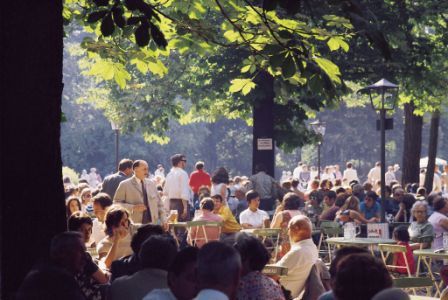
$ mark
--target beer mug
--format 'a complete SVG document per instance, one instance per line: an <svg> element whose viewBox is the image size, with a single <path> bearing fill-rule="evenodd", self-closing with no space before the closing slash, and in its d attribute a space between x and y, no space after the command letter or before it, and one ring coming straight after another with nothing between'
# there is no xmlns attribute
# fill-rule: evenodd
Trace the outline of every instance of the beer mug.
<svg viewBox="0 0 448 300"><path fill-rule="evenodd" d="M177 223L178 219L178 211L176 210L170 210L169 222L173 223Z"/></svg>

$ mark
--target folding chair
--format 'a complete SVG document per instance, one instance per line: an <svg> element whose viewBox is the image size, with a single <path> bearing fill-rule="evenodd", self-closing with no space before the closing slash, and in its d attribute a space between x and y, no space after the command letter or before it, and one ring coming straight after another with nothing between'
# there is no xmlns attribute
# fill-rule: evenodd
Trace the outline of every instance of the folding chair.
<svg viewBox="0 0 448 300"><path fill-rule="evenodd" d="M267 265L263 268L262 272L263 274L268 275L274 275L283 276L287 275L288 271L288 268L274 265Z"/></svg>
<svg viewBox="0 0 448 300"><path fill-rule="evenodd" d="M406 270L409 277L413 277L410 271L410 267L407 258L406 253L407 251L406 246L400 245L380 244L378 245L378 249L380 252L381 256L384 263L388 269L404 269ZM403 255L405 262L405 266L399 266L391 264L388 264L388 259L390 254L399 254Z"/></svg>
<svg viewBox="0 0 448 300"><path fill-rule="evenodd" d="M187 223L188 236L187 240L190 245L195 246L199 248L205 244L211 241L215 241L219 240L221 234L222 222L202 221L191 221ZM212 233L209 232L205 229L212 229Z"/></svg>
<svg viewBox="0 0 448 300"><path fill-rule="evenodd" d="M415 239L415 242L420 243L420 250L424 249L423 248L423 243L428 243L431 245L434 239L434 236L432 235L428 235L426 236L422 236ZM417 269L416 274L420 274L421 256L418 257L417 265Z"/></svg>
<svg viewBox="0 0 448 300"><path fill-rule="evenodd" d="M404 289L412 289L415 295L415 289L418 288L426 288L427 292L427 296L430 296L430 291L433 286L433 282L431 278L429 277L403 277L399 278L393 278L393 286L397 288Z"/></svg>
<svg viewBox="0 0 448 300"><path fill-rule="evenodd" d="M263 228L259 229L254 229L253 231L253 235L258 237L261 238L264 245L268 251L273 259L274 263L277 259L277 256L278 252L280 236L281 229L277 228Z"/></svg>
<svg viewBox="0 0 448 300"><path fill-rule="evenodd" d="M338 222L328 221L322 221L320 227L321 232L319 240L318 247L319 254L323 254L328 255L328 260L330 264L331 262L332 250L330 246L324 241L327 239L331 237L338 237L341 233L342 235L343 230L339 223ZM325 249L321 249L323 245L325 245Z"/></svg>

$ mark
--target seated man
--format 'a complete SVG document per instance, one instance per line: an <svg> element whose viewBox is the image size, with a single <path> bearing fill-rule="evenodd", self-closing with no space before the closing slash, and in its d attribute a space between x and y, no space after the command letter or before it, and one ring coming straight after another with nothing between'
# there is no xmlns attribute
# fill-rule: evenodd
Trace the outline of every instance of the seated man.
<svg viewBox="0 0 448 300"><path fill-rule="evenodd" d="M295 215L290 221L288 225L288 234L291 241L291 248L276 265L279 266L288 268L288 274L280 279L280 282L284 288L290 291L292 298L298 297L302 291L312 267L318 259L318 251L316 246L311 238L312 232L312 224L308 217L301 215Z"/></svg>
<svg viewBox="0 0 448 300"><path fill-rule="evenodd" d="M174 239L166 235L155 235L147 239L143 244L139 253L139 259L142 269L132 275L118 278L113 282L109 290L109 297L106 299L115 300L113 299L140 300L154 289L159 289L168 288L167 281L167 272L169 267L172 263L177 253L177 247Z"/></svg>
<svg viewBox="0 0 448 300"><path fill-rule="evenodd" d="M380 217L381 208L379 203L377 201L378 196L375 192L371 191L370 191L368 192L367 192L364 200L365 201L360 204L360 211L363 217L367 220L371 222L379 222L381 218Z"/></svg>
<svg viewBox="0 0 448 300"><path fill-rule="evenodd" d="M222 217L223 221L222 234L222 238L226 240L233 245L233 240L236 233L240 231L241 227L239 223L238 223L227 205L223 203L223 199L222 199L221 195L218 194L211 196L214 201L214 213Z"/></svg>
<svg viewBox="0 0 448 300"><path fill-rule="evenodd" d="M213 199L207 197L202 199L200 203L200 214L193 219L193 221L200 221L221 222L223 221L222 217L213 213L214 207L214 203ZM188 242L192 245L195 240L195 246L200 248L206 243L204 233L200 227L192 227L188 235ZM209 241L215 240L219 240L219 234L220 230L219 227L210 227L205 226L204 228L206 236Z"/></svg>
<svg viewBox="0 0 448 300"><path fill-rule="evenodd" d="M259 209L260 202L260 198L258 192L251 190L246 193L246 198L249 205L247 209L240 213L240 222L241 226L245 229L250 228L256 228L269 227L270 222L268 213L264 211Z"/></svg>

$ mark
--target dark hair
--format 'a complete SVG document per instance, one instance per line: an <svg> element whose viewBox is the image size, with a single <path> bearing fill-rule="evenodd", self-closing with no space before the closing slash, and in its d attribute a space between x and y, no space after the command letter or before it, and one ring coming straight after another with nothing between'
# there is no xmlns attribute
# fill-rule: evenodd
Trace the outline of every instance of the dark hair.
<svg viewBox="0 0 448 300"><path fill-rule="evenodd" d="M126 169L133 168L133 161L130 159L123 159L119 162L118 169L120 171L125 171Z"/></svg>
<svg viewBox="0 0 448 300"><path fill-rule="evenodd" d="M380 291L392 286L392 279L383 262L376 258L370 254L365 253L363 254L352 254L341 259L337 266L337 271L335 277L332 281L332 285L334 294L338 300L355 300L362 299L369 300Z"/></svg>
<svg viewBox="0 0 448 300"><path fill-rule="evenodd" d="M250 203L251 201L252 200L257 199L255 198L259 197L259 193L254 190L251 190L249 191L245 194L247 202Z"/></svg>
<svg viewBox="0 0 448 300"><path fill-rule="evenodd" d="M301 207L304 207L304 201L296 194L292 192L288 192L283 198L283 205L285 210L297 210Z"/></svg>
<svg viewBox="0 0 448 300"><path fill-rule="evenodd" d="M265 164L261 163L258 163L255 167L255 171L256 173L261 172L267 172L267 168L266 168Z"/></svg>
<svg viewBox="0 0 448 300"><path fill-rule="evenodd" d="M93 197L93 204L97 204L101 206L104 210L107 207L111 206L113 204L112 200L108 194L102 192Z"/></svg>
<svg viewBox="0 0 448 300"><path fill-rule="evenodd" d="M396 227L393 232L393 236L396 240L404 242L409 242L410 240L410 236L408 231L408 227L404 225L399 225L401 226Z"/></svg>
<svg viewBox="0 0 448 300"><path fill-rule="evenodd" d="M409 211L412 207L412 206L416 200L414 196L412 194L406 193L408 194L404 194L401 200L401 202L405 204L406 210Z"/></svg>
<svg viewBox="0 0 448 300"><path fill-rule="evenodd" d="M345 193L346 191L347 190L343 187L339 187L335 190L336 194Z"/></svg>
<svg viewBox="0 0 448 300"><path fill-rule="evenodd" d="M202 170L204 166L204 162L200 161L198 161L197 163L196 161L195 168L198 170Z"/></svg>
<svg viewBox="0 0 448 300"><path fill-rule="evenodd" d="M169 235L153 235L144 241L138 253L139 260L142 268L154 268L158 269L167 270L174 260L177 253L177 246L175 240Z"/></svg>
<svg viewBox="0 0 448 300"><path fill-rule="evenodd" d="M391 187L386 185L385 187L385 191L389 193L390 196L392 193L392 188Z"/></svg>
<svg viewBox="0 0 448 300"><path fill-rule="evenodd" d="M137 254L139 253L141 246L145 240L152 236L156 235L160 235L164 234L164 232L163 228L159 225L149 224L145 224L137 229L137 232L133 236L130 245L134 253Z"/></svg>
<svg viewBox="0 0 448 300"><path fill-rule="evenodd" d="M333 187L333 183L329 180L327 179L323 179L320 183L320 188L324 190L331 189Z"/></svg>
<svg viewBox="0 0 448 300"><path fill-rule="evenodd" d="M322 204L320 203L322 202L324 197L323 192L319 191L312 191L309 195L309 199L313 199L317 201L318 204Z"/></svg>
<svg viewBox="0 0 448 300"><path fill-rule="evenodd" d="M51 241L50 250L50 256L52 259L56 259L70 251L72 251L75 246L82 244L84 240L83 236L80 232L74 231L67 231L59 234L53 237Z"/></svg>
<svg viewBox="0 0 448 300"><path fill-rule="evenodd" d="M198 255L199 249L195 247L192 247L188 246L178 252L169 268L169 272L178 275L184 271L186 266L191 263L196 263Z"/></svg>
<svg viewBox="0 0 448 300"><path fill-rule="evenodd" d="M173 166L177 166L181 161L186 160L186 156L183 154L176 154L170 157L172 165Z"/></svg>
<svg viewBox="0 0 448 300"><path fill-rule="evenodd" d="M367 191L365 198L370 198L374 200L374 202L378 199L378 195L373 191L369 191L368 193Z"/></svg>
<svg viewBox="0 0 448 300"><path fill-rule="evenodd" d="M325 197L326 196L331 199L336 199L337 195L338 194L334 191L330 190L331 191L328 191L325 193Z"/></svg>
<svg viewBox="0 0 448 300"><path fill-rule="evenodd" d="M223 202L223 199L221 195L220 194L216 194L216 195L211 196L211 198L219 200L221 202Z"/></svg>
<svg viewBox="0 0 448 300"><path fill-rule="evenodd" d="M218 184L223 183L228 184L229 182L229 175L227 171L224 167L220 167L214 171L211 179L212 183Z"/></svg>
<svg viewBox="0 0 448 300"><path fill-rule="evenodd" d="M209 197L204 197L200 202L200 208L203 209L210 211L213 211L214 209L214 203L213 199Z"/></svg>
<svg viewBox="0 0 448 300"><path fill-rule="evenodd" d="M363 248L352 246L346 246L348 247L343 247L336 250L333 258L330 265L329 272L332 279L336 274L337 270L336 269L338 264L341 259L349 255L357 253L370 253L364 248Z"/></svg>
<svg viewBox="0 0 448 300"><path fill-rule="evenodd" d="M248 262L249 271L261 271L265 266L269 262L270 256L267 250L260 240L254 236L250 235L246 233L241 232L236 235L236 241L234 245L235 249L240 253L242 263Z"/></svg>
<svg viewBox="0 0 448 300"><path fill-rule="evenodd" d="M338 194L335 201L335 206L340 207L342 207L345 203L346 199L350 196L348 194L344 193L342 194Z"/></svg>
<svg viewBox="0 0 448 300"><path fill-rule="evenodd" d="M80 211L74 213L68 218L67 227L69 231L78 231L80 228L82 224L86 224L93 225L92 219L86 214Z"/></svg>
<svg viewBox="0 0 448 300"><path fill-rule="evenodd" d="M72 201L76 201L78 205L79 210L81 211L82 207L81 208L81 203L78 197L74 196L70 196L66 201L66 215L68 219L71 215L72 214L70 210L70 204Z"/></svg>
<svg viewBox="0 0 448 300"><path fill-rule="evenodd" d="M105 230L106 235L111 236L113 235L113 227L118 227L121 221L121 220L125 214L129 217L129 212L124 208L120 206L111 206L107 211L106 213L105 220L106 229Z"/></svg>
<svg viewBox="0 0 448 300"><path fill-rule="evenodd" d="M436 199L437 199L442 196L442 193L438 192L432 192L428 195L427 199L428 205L433 206Z"/></svg>
<svg viewBox="0 0 448 300"><path fill-rule="evenodd" d="M439 211L443 209L444 208L446 204L446 200L441 196L440 195L436 195L433 199L433 207L435 211Z"/></svg>
<svg viewBox="0 0 448 300"><path fill-rule="evenodd" d="M298 179L294 179L291 181L291 185L293 188L297 188L297 187L299 184L299 180Z"/></svg>
<svg viewBox="0 0 448 300"><path fill-rule="evenodd" d="M353 166L351 162L347 162L346 165L347 168L352 168L352 166Z"/></svg>

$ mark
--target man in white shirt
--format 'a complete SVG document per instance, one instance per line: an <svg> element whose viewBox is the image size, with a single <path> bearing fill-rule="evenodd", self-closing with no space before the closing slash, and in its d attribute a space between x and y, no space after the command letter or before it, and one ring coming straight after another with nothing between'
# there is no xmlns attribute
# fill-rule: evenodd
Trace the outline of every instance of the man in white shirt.
<svg viewBox="0 0 448 300"><path fill-rule="evenodd" d="M176 154L171 157L172 168L166 177L165 182L163 193L167 198L169 202L170 210L178 210L178 221L188 221L188 204L190 197L189 177L186 171L184 170L187 162L185 155L181 154Z"/></svg>
<svg viewBox="0 0 448 300"><path fill-rule="evenodd" d="M302 170L302 167L303 163L301 162L299 162L297 167L293 170L293 179L298 179L300 178L300 174Z"/></svg>
<svg viewBox="0 0 448 300"><path fill-rule="evenodd" d="M353 168L353 164L351 162L347 162L346 167L343 174L343 181L344 185L348 186L353 180L355 180L359 182L359 177L358 179L357 171Z"/></svg>
<svg viewBox="0 0 448 300"><path fill-rule="evenodd" d="M290 291L293 299L299 296L303 289L312 267L318 259L318 250L311 237L312 233L312 224L308 217L301 215L295 215L290 221L288 225L288 232L291 243L291 248L281 260L276 263L277 266L285 267L288 268L288 274L280 279L280 282L284 288Z"/></svg>
<svg viewBox="0 0 448 300"><path fill-rule="evenodd" d="M268 227L269 223L269 216L267 212L259 209L258 208L260 204L260 198L258 192L251 190L246 193L246 197L248 204L248 208L242 212L239 217L241 226L245 229L250 228L259 228Z"/></svg>
<svg viewBox="0 0 448 300"><path fill-rule="evenodd" d="M392 166L388 166L388 170L385 174L385 181L386 185L390 185L391 182L396 180L396 179L394 171L394 167Z"/></svg>
<svg viewBox="0 0 448 300"><path fill-rule="evenodd" d="M195 300L227 300L232 299L235 297L238 287L242 265L239 253L232 247L220 242L209 242L201 248L198 255L197 270L198 287L200 291Z"/></svg>
<svg viewBox="0 0 448 300"><path fill-rule="evenodd" d="M370 170L368 174L368 181L375 187L377 186L377 182L381 180L381 164L380 162L376 162L375 165L375 167Z"/></svg>

